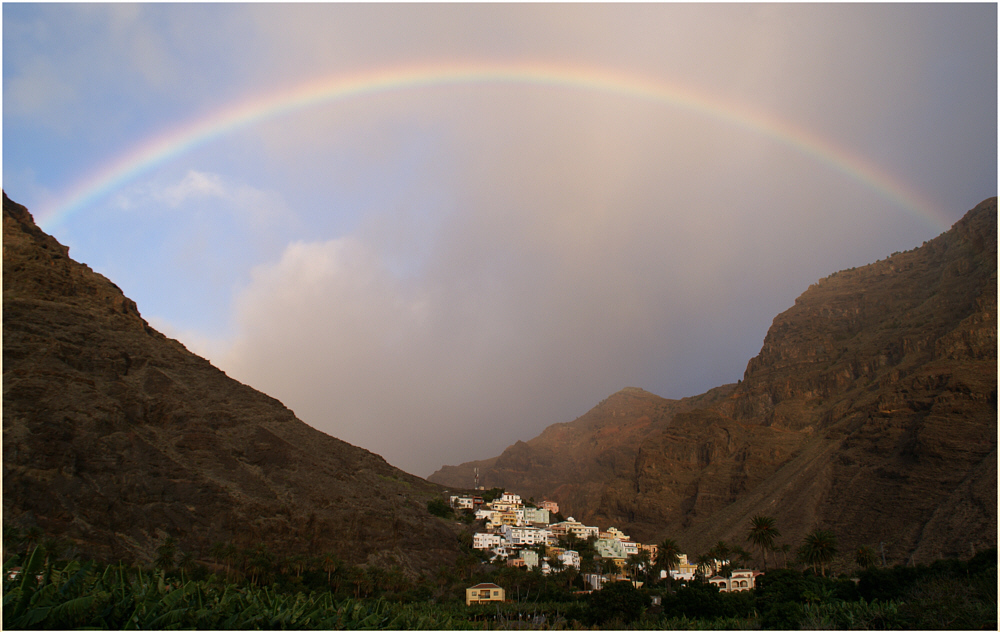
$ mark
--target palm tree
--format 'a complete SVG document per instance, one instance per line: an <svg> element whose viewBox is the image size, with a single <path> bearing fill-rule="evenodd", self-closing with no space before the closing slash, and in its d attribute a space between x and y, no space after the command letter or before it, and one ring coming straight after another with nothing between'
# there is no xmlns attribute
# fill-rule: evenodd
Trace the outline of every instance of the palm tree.
<svg viewBox="0 0 1000 632"><path fill-rule="evenodd" d="M878 559L876 551L870 546L865 545L858 548L855 554L855 562L860 568L865 569L875 566L877 563Z"/></svg>
<svg viewBox="0 0 1000 632"><path fill-rule="evenodd" d="M712 567L713 556L707 553L703 553L698 555L696 559L697 563L697 573L703 580L707 580L709 576L709 572Z"/></svg>
<svg viewBox="0 0 1000 632"><path fill-rule="evenodd" d="M599 567L602 575L609 576L615 574L619 568L612 558L601 558L599 563Z"/></svg>
<svg viewBox="0 0 1000 632"><path fill-rule="evenodd" d="M642 571L646 584L649 584L649 576L651 568L651 552L647 549L640 549L638 553L634 557L636 558L639 569Z"/></svg>
<svg viewBox="0 0 1000 632"><path fill-rule="evenodd" d="M574 532L570 531L563 536L559 538L559 545L566 550L576 550L579 540L578 536Z"/></svg>
<svg viewBox="0 0 1000 632"><path fill-rule="evenodd" d="M6 561L20 546L25 539L24 535L18 527L4 523L2 526L3 548L4 561Z"/></svg>
<svg viewBox="0 0 1000 632"><path fill-rule="evenodd" d="M217 566L218 565L223 565L226 545L221 541L216 541L209 547L209 554ZM227 570L227 577L228 575L228 564L226 564Z"/></svg>
<svg viewBox="0 0 1000 632"><path fill-rule="evenodd" d="M753 559L752 554L739 545L734 544L730 552L731 558L735 558L742 567L745 568L749 566Z"/></svg>
<svg viewBox="0 0 1000 632"><path fill-rule="evenodd" d="M320 561L322 569L327 573L328 581L328 585L332 585L332 574L336 571L340 564L339 560L336 555L331 552L325 552Z"/></svg>
<svg viewBox="0 0 1000 632"><path fill-rule="evenodd" d="M168 571L172 569L174 565L175 556L177 551L177 544L174 536L167 536L163 544L156 549L157 557L154 564L158 568Z"/></svg>
<svg viewBox="0 0 1000 632"><path fill-rule="evenodd" d="M715 558L721 562L728 562L730 558L732 551L729 545L724 541L721 540L717 542L713 548L709 550L709 554L713 555Z"/></svg>
<svg viewBox="0 0 1000 632"><path fill-rule="evenodd" d="M630 555L625 559L627 577L634 583L637 577L640 563L636 555Z"/></svg>
<svg viewBox="0 0 1000 632"><path fill-rule="evenodd" d="M299 554L286 558L285 563L286 568L294 572L296 578L300 578L302 573L305 569L307 564L306 556Z"/></svg>
<svg viewBox="0 0 1000 632"><path fill-rule="evenodd" d="M251 576L251 583L257 584L259 580L262 584L266 576L271 570L273 566L273 558L265 543L259 543L252 551L247 560L247 569Z"/></svg>
<svg viewBox="0 0 1000 632"><path fill-rule="evenodd" d="M561 572L566 566L565 562L557 556L551 555L547 558L550 569L553 574Z"/></svg>
<svg viewBox="0 0 1000 632"><path fill-rule="evenodd" d="M659 568L667 571L669 578L669 571L677 567L679 563L681 550L676 541L670 538L665 538L658 547L656 564L658 569Z"/></svg>
<svg viewBox="0 0 1000 632"><path fill-rule="evenodd" d="M823 530L816 530L807 535L799 551L799 556L802 561L813 566L814 570L818 567L825 578L826 566L832 561L837 553L836 538L832 532Z"/></svg>
<svg viewBox="0 0 1000 632"><path fill-rule="evenodd" d="M724 541L720 540L716 544L708 553L716 560L720 563L720 567L715 572L724 576L729 576L731 566L730 559L732 552L728 544Z"/></svg>
<svg viewBox="0 0 1000 632"><path fill-rule="evenodd" d="M44 533L40 527L36 526L31 526L26 531L24 535L24 541L26 545L26 555L38 544L39 540L43 537Z"/></svg>
<svg viewBox="0 0 1000 632"><path fill-rule="evenodd" d="M230 541L223 547L222 556L225 561L226 567L227 579L230 578L230 574L241 561L243 556L242 552L236 544Z"/></svg>
<svg viewBox="0 0 1000 632"><path fill-rule="evenodd" d="M768 550L773 548L774 540L780 533L775 526L775 519L771 516L757 515L751 518L751 525L748 533L747 540L761 551L765 571L767 568L766 554Z"/></svg>
<svg viewBox="0 0 1000 632"><path fill-rule="evenodd" d="M782 553L783 561L783 566L787 568L788 566L788 554L791 550L791 545L787 543L783 543L779 549Z"/></svg>

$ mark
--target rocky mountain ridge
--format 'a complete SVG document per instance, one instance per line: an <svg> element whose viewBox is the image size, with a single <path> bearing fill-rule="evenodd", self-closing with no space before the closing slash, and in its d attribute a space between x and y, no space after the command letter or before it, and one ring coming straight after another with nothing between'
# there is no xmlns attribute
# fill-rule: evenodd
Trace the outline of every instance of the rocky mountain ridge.
<svg viewBox="0 0 1000 632"><path fill-rule="evenodd" d="M264 541L273 553L310 555L331 552L350 562L397 563L412 570L434 567L455 557L458 548L454 526L427 513L426 502L443 491L437 486L390 466L379 456L319 432L300 421L282 403L232 379L200 357L151 328L131 301L111 281L69 258L68 249L36 226L29 212L3 196L3 521L24 528L37 526L50 537L60 537L86 556L100 559L150 561L167 536L175 537L181 551L202 554L215 542L231 542L246 548Z"/></svg>
<svg viewBox="0 0 1000 632"><path fill-rule="evenodd" d="M890 561L926 561L940 556L961 555L996 542L997 347L996 342L996 198L987 199L972 210L949 231L915 249L860 268L835 273L812 286L776 319L739 385L719 388L682 406L650 394L618 393L607 399L622 405L609 419L601 404L574 422L551 426L535 439L515 444L493 459L439 470L429 480L451 485L461 484L475 466L484 481L518 493L555 500L580 519L622 528L643 542L672 536L691 551L705 550L722 538L742 543L750 517L759 512L776 517L785 541L795 547L809 530L826 527L838 535L842 550L883 543Z"/></svg>

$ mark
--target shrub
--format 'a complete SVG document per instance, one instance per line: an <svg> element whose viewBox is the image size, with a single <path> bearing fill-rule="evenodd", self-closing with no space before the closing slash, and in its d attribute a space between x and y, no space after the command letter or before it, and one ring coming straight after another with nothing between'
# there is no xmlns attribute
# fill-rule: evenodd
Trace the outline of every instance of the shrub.
<svg viewBox="0 0 1000 632"><path fill-rule="evenodd" d="M649 599L629 582L620 581L607 584L600 590L594 592L589 596L587 610L589 621L593 624L604 624L618 620L628 624L639 618Z"/></svg>
<svg viewBox="0 0 1000 632"><path fill-rule="evenodd" d="M427 510L433 515L444 518L447 518L453 515L453 511L447 502L440 498L434 498L427 502Z"/></svg>

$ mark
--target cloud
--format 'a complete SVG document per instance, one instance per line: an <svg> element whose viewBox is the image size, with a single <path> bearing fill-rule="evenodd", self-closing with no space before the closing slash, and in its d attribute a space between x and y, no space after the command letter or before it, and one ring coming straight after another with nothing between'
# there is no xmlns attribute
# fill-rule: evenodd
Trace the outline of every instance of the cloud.
<svg viewBox="0 0 1000 632"><path fill-rule="evenodd" d="M43 57L35 57L23 66L13 76L5 77L4 98L4 110L8 115L32 117L65 132L67 126L57 114L77 101L77 91L62 75L56 66L49 60Z"/></svg>
<svg viewBox="0 0 1000 632"><path fill-rule="evenodd" d="M224 199L232 197L223 185L221 177L216 174L193 171L188 172L182 181L174 185L166 187L158 196L174 208L191 198L214 197Z"/></svg>
<svg viewBox="0 0 1000 632"><path fill-rule="evenodd" d="M248 231L259 237L266 237L268 232L281 223L296 223L296 219L279 193L259 188L219 174L191 169L180 180L174 179L165 183L155 180L134 185L118 193L114 204L123 211L140 211L145 214L169 212L176 217L195 217L199 215L209 215L217 217L228 217L237 223L240 231Z"/></svg>
<svg viewBox="0 0 1000 632"><path fill-rule="evenodd" d="M555 422L569 421L615 390L632 384L672 398L691 395L739 378L774 316L819 277L909 248L933 236L926 223L864 184L785 144L712 115L617 94L545 85L496 83L409 88L318 105L216 138L143 173L108 202L97 202L62 227L75 254L118 282L150 318L205 352L227 372L287 403L306 423L374 451L409 471L426 475L442 464L489 456ZM757 111L830 140L911 185L954 218L996 189L996 7L992 5L408 4L38 5L4 4L5 181L39 173L36 190L59 191L78 176L157 135L214 111L335 75L352 76L413 63L537 61L615 70L699 91L734 112ZM37 131L54 120L66 128L62 138Z"/></svg>

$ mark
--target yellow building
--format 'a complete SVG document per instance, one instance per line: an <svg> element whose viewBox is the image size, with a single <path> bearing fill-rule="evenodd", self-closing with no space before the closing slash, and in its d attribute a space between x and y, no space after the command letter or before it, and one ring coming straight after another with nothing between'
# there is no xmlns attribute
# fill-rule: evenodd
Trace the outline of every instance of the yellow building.
<svg viewBox="0 0 1000 632"><path fill-rule="evenodd" d="M504 601L505 598L504 589L496 584L488 583L482 583L466 589L466 604L469 605L494 601Z"/></svg>

